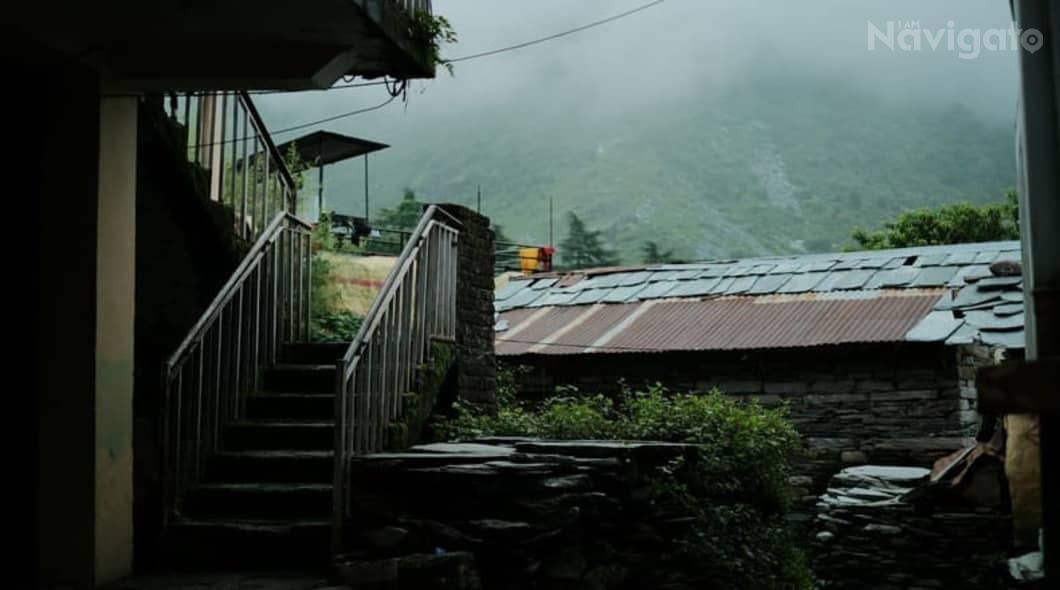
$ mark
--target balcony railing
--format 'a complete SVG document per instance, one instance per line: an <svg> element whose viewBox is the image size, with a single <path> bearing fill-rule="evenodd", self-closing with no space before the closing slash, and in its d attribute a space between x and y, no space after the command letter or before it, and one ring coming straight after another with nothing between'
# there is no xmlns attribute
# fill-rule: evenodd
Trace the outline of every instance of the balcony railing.
<svg viewBox="0 0 1060 590"><path fill-rule="evenodd" d="M392 0L396 3L406 12L414 15L420 13L430 13L432 9L430 0Z"/></svg>
<svg viewBox="0 0 1060 590"><path fill-rule="evenodd" d="M170 102L171 115L186 131L187 158L206 172L209 198L229 207L233 214L235 232L249 242L255 241L278 212L296 213L297 187L293 178L250 97L244 92L188 93L174 98Z"/></svg>

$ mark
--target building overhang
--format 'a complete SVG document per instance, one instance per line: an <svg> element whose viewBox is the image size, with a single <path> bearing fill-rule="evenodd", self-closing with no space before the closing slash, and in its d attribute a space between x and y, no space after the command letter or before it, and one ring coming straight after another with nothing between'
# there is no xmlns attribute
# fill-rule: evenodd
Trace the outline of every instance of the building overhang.
<svg viewBox="0 0 1060 590"><path fill-rule="evenodd" d="M233 0L167 2L55 3L19 9L30 12L17 19L20 32L66 59L85 63L97 69L108 88L135 91L219 89L286 89L327 88L343 76L390 77L402 79L434 77L426 42L413 35L409 7L429 8L429 2L398 2L394 0L304 0L296 4L277 0L261 0L250 4Z"/></svg>

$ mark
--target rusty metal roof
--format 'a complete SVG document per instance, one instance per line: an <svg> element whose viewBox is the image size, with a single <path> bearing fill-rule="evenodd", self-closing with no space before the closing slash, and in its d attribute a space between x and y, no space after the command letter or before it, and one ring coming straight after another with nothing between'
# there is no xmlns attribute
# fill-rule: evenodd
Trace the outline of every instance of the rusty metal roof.
<svg viewBox="0 0 1060 590"><path fill-rule="evenodd" d="M788 348L839 344L902 341L906 333L933 309L941 294L941 289L907 291L879 291L870 296L849 299L817 294L762 297L742 296L705 300L662 300L649 302L544 308L516 319L515 312L506 312L500 317L509 320L509 328L496 334L497 355L689 351Z"/></svg>
<svg viewBox="0 0 1060 590"><path fill-rule="evenodd" d="M498 355L573 354L592 352L706 350L802 347L859 342L918 341L958 343L978 342L1011 348L1022 347L1021 282L1018 277L992 277L990 263L1005 260L1020 261L1019 242L990 243L708 262L704 263L592 269L532 276L513 281L496 294Z"/></svg>

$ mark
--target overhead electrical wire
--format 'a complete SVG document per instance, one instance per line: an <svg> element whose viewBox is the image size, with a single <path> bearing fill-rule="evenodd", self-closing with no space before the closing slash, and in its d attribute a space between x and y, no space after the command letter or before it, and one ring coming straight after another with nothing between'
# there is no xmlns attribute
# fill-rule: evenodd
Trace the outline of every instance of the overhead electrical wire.
<svg viewBox="0 0 1060 590"><path fill-rule="evenodd" d="M332 116L324 119L305 123L269 132L270 137L302 129L324 123L369 112L381 109L385 107L396 100L399 95L392 95L385 101L373 106ZM220 141L192 144L200 148L204 148L216 145L222 145L244 141L258 139L262 135L255 133L246 136L224 139Z"/></svg>
<svg viewBox="0 0 1060 590"><path fill-rule="evenodd" d="M443 63L454 63L487 57L532 46L561 38L610 23L627 17L662 4L666 0L656 0L629 10L622 13L544 37L516 44L487 51L443 60ZM265 90L251 91L250 94L268 94L302 92L325 92L333 90L376 86L389 84L388 79L379 81L339 84L326 88L288 91L284 90Z"/></svg>
<svg viewBox="0 0 1060 590"><path fill-rule="evenodd" d="M532 46L565 37L628 17L662 4L666 0L655 0L618 14L548 36L484 52L443 60L443 63L454 63L487 57ZM271 132L272 136L306 128L325 123L378 110L390 104L399 96L403 96L407 89L407 80L397 81L384 80L378 81L337 85L319 91L385 85L391 96L388 100L375 106L351 111L304 123ZM292 92L279 90L250 91L250 94L267 94ZM253 137L224 140L218 143L228 143Z"/></svg>
<svg viewBox="0 0 1060 590"><path fill-rule="evenodd" d="M662 4L666 0L656 0L622 13L581 26L545 37L509 46L474 54L443 60L449 63L454 63L487 57L532 46L564 37L613 22Z"/></svg>
<svg viewBox="0 0 1060 590"><path fill-rule="evenodd" d="M273 135L283 134L344 118L362 114L384 108L397 99L399 95L391 95L387 100L374 106L339 114L322 119L293 126L270 132Z"/></svg>

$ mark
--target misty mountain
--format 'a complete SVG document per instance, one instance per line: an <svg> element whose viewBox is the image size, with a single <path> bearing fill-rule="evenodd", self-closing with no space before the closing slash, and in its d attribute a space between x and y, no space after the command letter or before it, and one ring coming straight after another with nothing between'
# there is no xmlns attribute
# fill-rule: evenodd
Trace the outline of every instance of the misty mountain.
<svg viewBox="0 0 1060 590"><path fill-rule="evenodd" d="M477 186L483 187L483 209L515 239L536 244L548 242L548 198L555 198L555 244L564 238L566 212L574 211L629 263L639 260L641 244L648 239L686 259L833 250L847 244L853 226L875 227L906 209L957 201L997 202L1014 182L1014 121L1017 53L988 51L969 61L951 51L867 51L866 21L884 28L887 20L916 20L924 29L1008 27L1008 5L990 0L894 0L887 2L752 0L736 3L671 0L629 19L543 45L481 60L456 63L456 75L411 85L406 102L321 127L391 144L391 148L371 156L372 211L394 205L408 186L423 199L475 205ZM632 0L572 3L567 0L437 0L435 8L450 17L461 39L444 54L459 56L558 31L630 8ZM270 125L278 128L380 103L381 89L360 89L263 97L260 103ZM329 166L324 189L329 210L363 215L363 179L360 161Z"/></svg>
<svg viewBox="0 0 1060 590"><path fill-rule="evenodd" d="M980 203L1000 200L1004 189L1014 184L1013 129L984 119L958 103L932 105L895 103L828 79L758 79L732 85L723 94L662 104L656 109L572 117L560 112L512 113L504 109L485 110L458 135L447 132L450 122L443 117L387 138L402 149L400 158L374 157L371 169L373 208L394 205L406 185L426 200L456 202L475 207L476 186L483 186L483 212L505 227L511 238L534 243L548 242L548 196L555 197L556 243L565 234L565 212L574 211L592 227L601 230L626 261L636 261L641 244L649 239L687 259L834 250L845 243L853 225L872 227L906 209L962 200ZM331 209L362 214L360 167L335 167L326 181Z"/></svg>

